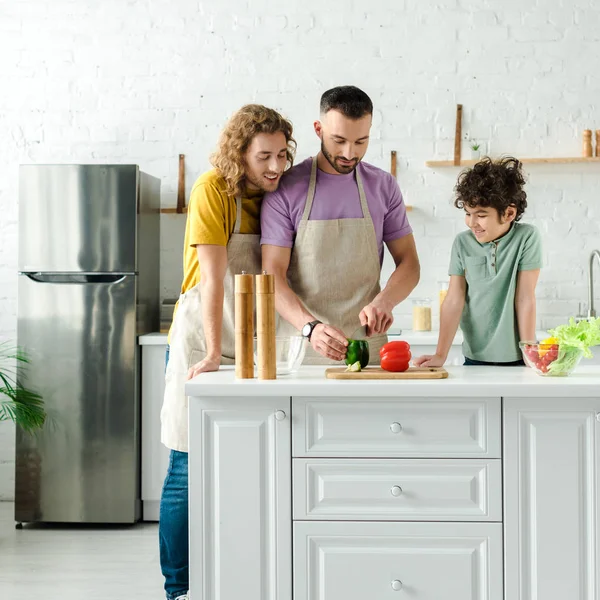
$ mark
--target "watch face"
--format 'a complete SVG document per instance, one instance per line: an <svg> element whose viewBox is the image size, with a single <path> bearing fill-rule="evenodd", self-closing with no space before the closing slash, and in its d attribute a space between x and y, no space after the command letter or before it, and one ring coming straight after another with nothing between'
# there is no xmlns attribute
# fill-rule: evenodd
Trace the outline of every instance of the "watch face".
<svg viewBox="0 0 600 600"><path fill-rule="evenodd" d="M303 336L308 338L310 336L312 329L311 323L308 323L304 325L302 329L302 334Z"/></svg>

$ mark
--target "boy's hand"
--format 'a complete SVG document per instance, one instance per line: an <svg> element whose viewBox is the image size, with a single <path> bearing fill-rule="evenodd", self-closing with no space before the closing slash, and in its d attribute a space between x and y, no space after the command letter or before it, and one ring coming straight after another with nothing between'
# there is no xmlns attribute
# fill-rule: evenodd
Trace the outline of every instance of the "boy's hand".
<svg viewBox="0 0 600 600"><path fill-rule="evenodd" d="M417 358L413 361L416 367L442 367L445 362L445 358L437 354L432 355L424 355Z"/></svg>

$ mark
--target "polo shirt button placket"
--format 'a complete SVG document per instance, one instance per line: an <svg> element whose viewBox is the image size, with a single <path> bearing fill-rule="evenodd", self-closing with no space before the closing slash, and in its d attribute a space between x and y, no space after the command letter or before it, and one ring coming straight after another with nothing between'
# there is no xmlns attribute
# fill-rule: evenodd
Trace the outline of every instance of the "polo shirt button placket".
<svg viewBox="0 0 600 600"><path fill-rule="evenodd" d="M491 267L495 269L493 270L496 271L496 255L497 245L493 243L492 244L492 257Z"/></svg>

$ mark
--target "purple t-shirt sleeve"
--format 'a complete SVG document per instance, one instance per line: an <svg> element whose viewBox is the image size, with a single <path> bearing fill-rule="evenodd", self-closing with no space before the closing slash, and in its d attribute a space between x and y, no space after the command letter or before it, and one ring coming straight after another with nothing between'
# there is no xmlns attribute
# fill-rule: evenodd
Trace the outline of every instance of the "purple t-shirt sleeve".
<svg viewBox="0 0 600 600"><path fill-rule="evenodd" d="M396 181L392 179L389 199L388 210L384 217L383 228L383 242L387 242L401 238L412 233L412 229L407 218L406 209L400 189Z"/></svg>
<svg viewBox="0 0 600 600"><path fill-rule="evenodd" d="M283 196L278 192L266 193L262 201L261 212L261 245L265 244L289 248L293 247L295 236L295 229L290 212L289 205Z"/></svg>

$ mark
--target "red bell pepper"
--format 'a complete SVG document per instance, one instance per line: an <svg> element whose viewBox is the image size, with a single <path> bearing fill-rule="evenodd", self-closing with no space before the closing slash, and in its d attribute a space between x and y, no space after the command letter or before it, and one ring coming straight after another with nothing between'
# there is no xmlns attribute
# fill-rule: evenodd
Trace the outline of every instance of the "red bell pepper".
<svg viewBox="0 0 600 600"><path fill-rule="evenodd" d="M394 372L402 372L408 370L411 357L410 346L406 341L392 341L384 345L380 350L379 354L380 356L381 368L387 371Z"/></svg>

